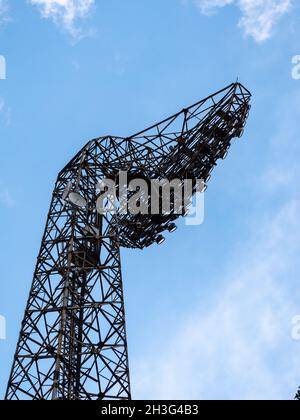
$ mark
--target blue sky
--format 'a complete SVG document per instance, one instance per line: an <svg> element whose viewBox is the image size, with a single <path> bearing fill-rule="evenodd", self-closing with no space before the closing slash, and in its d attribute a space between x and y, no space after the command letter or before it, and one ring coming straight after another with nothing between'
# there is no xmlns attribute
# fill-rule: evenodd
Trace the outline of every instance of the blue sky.
<svg viewBox="0 0 300 420"><path fill-rule="evenodd" d="M0 55L5 56L7 68L6 80L0 80L0 212L1 218L0 313L7 321L7 340L0 340L0 396L4 393L44 226L52 190L57 173L88 139L108 134L125 135L136 132L238 79L253 93L253 106L245 136L234 145L227 159L216 168L205 197L205 220L202 226L182 226L160 247L154 247L143 252L122 251L133 398L258 399L292 399L300 382L300 341L292 340L292 318L300 313L299 271L300 231L299 215L300 205L299 180L300 82L292 77L292 58L300 53L300 8L297 0L127 0L76 0L0 0Z"/></svg>

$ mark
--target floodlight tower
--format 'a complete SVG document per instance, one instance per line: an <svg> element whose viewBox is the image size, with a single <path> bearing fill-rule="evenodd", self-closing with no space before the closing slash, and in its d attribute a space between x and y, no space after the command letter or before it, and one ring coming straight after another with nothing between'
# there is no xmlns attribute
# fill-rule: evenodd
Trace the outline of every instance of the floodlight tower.
<svg viewBox="0 0 300 420"><path fill-rule="evenodd" d="M131 398L120 253L121 247L142 249L163 241L162 231L174 231L176 227L174 222L180 216L172 211L167 214L126 214L98 213L96 204L100 194L96 186L99 180L106 178L117 180L119 171L126 171L131 180L136 178L166 180L179 179L183 182L188 179L194 180L193 193L197 190L196 180L201 179L207 182L218 160L225 158L234 138L241 137L249 114L251 93L239 83L235 83L150 128L128 138L108 137L94 139L86 144L59 174L55 186L46 226L18 342L6 395L6 400L127 400Z"/></svg>

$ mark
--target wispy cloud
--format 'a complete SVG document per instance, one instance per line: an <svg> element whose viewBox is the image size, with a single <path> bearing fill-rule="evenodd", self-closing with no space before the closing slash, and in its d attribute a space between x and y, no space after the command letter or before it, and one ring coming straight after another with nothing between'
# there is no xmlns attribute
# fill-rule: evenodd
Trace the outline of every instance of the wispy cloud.
<svg viewBox="0 0 300 420"><path fill-rule="evenodd" d="M95 0L29 0L31 4L38 6L38 7L43 18L50 18L60 27L65 30L74 38L80 38L84 35L81 27L77 26L77 21L84 19L89 15L91 10L95 3Z"/></svg>
<svg viewBox="0 0 300 420"><path fill-rule="evenodd" d="M5 12L7 5L6 0L0 0L0 17L3 13L4 12Z"/></svg>
<svg viewBox="0 0 300 420"><path fill-rule="evenodd" d="M291 319L297 313L296 298L289 294L284 283L291 280L291 271L300 249L298 214L300 210L300 202L290 202L279 211L269 223L269 227L262 227L259 235L246 245L242 254L237 253L236 258L232 263L234 270L229 270L224 277L227 286L218 291L218 296L207 309L207 313L203 310L195 310L182 319L177 334L169 339L162 338L163 350L150 349L148 357L136 363L134 374L137 385L136 393L138 398L177 399L273 399L292 398L300 380L300 359L299 344L291 339Z"/></svg>
<svg viewBox="0 0 300 420"><path fill-rule="evenodd" d="M12 119L12 110L8 105L7 107L4 98L0 97L0 115L1 119L7 127L11 125Z"/></svg>
<svg viewBox="0 0 300 420"><path fill-rule="evenodd" d="M4 23L8 21L9 20L8 15L8 4L7 0L0 0L0 26Z"/></svg>
<svg viewBox="0 0 300 420"><path fill-rule="evenodd" d="M257 193L273 202L259 213L259 220L254 216L252 223L253 234L244 244L238 243L226 271L222 270L222 282L224 286L211 295L210 302L201 302L198 307L176 321L177 332L160 338L163 346L155 346L139 360L132 364L137 398L182 399L293 399L300 382L300 342L292 341L292 317L300 313L298 285L300 242L300 193L297 182L300 172L297 126L300 116L297 106L300 96L296 94L294 98L289 98L281 104L279 124L271 141L269 151L270 161L257 182ZM275 205L272 200L275 193L280 204ZM215 284L220 284L220 279L216 279ZM284 180L279 174L285 174Z"/></svg>
<svg viewBox="0 0 300 420"><path fill-rule="evenodd" d="M253 37L256 42L261 43L265 41L271 37L275 26L281 18L291 10L292 0L194 0L204 14L209 14L215 12L218 8L222 8L228 5L235 5L240 9L242 16L239 22L239 26L243 29L246 35Z"/></svg>
<svg viewBox="0 0 300 420"><path fill-rule="evenodd" d="M13 198L7 188L6 188L1 185L0 186L0 204L5 207L7 208L11 208L15 206L16 204L15 200Z"/></svg>
<svg viewBox="0 0 300 420"><path fill-rule="evenodd" d="M2 113L4 111L5 107L5 103L4 99L0 97L0 113Z"/></svg>

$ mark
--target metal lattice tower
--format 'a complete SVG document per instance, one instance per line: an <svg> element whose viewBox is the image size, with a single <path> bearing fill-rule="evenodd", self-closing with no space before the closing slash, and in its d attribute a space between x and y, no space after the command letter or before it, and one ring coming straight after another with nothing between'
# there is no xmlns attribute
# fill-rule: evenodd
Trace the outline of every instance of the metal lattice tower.
<svg viewBox="0 0 300 420"><path fill-rule="evenodd" d="M239 83L235 83L156 125L129 138L105 137L92 140L79 152L59 174L54 190L48 218L36 267L6 394L7 400L131 400L120 252L121 247L142 249L158 242L164 230L170 230L179 215L173 213L154 215L133 215L99 214L95 206L100 193L95 186L103 178L117 179L120 170L129 172L129 178L195 180L193 193L197 191L196 179L202 179L207 183L218 160L225 158L234 138L241 137L249 114L251 93Z"/></svg>

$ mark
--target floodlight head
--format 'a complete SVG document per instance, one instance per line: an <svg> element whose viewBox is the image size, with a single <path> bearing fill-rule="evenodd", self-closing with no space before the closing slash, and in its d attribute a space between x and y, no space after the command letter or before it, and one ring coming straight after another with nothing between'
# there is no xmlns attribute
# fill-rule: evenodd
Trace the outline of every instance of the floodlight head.
<svg viewBox="0 0 300 420"><path fill-rule="evenodd" d="M249 114L251 93L239 83L234 83L224 89L204 99L163 121L130 137L122 138L107 137L96 140L93 154L103 153L103 171L110 174L112 179L119 170L126 171L129 167L128 181L139 179L145 181L149 186L154 179L160 182L178 180L184 185L185 181L191 181L194 187L192 195L199 192L204 192L211 175L218 162L226 157L234 139L240 137ZM153 196L151 191L140 199L143 210L148 209L148 213L132 214L121 214L118 218L118 228L121 247L142 249L155 243L157 237L170 223L174 223L179 217L188 215L185 211L179 213L172 207L170 212L152 212L151 204ZM173 193L171 202L177 200L177 194ZM199 188L199 180L204 180L203 188ZM192 196L187 199L192 204ZM185 210L190 206L185 204ZM143 225L137 224L137 220Z"/></svg>
<svg viewBox="0 0 300 420"><path fill-rule="evenodd" d="M188 216L190 212L188 208L185 208L183 212L183 217L187 217Z"/></svg>
<svg viewBox="0 0 300 420"><path fill-rule="evenodd" d="M168 226L168 230L170 233L174 233L177 229L177 227L175 223L173 223Z"/></svg>
<svg viewBox="0 0 300 420"><path fill-rule="evenodd" d="M85 208L87 206L87 202L86 202L85 198L82 197L79 193L71 192L68 197L70 203L77 207L81 208Z"/></svg>
<svg viewBox="0 0 300 420"><path fill-rule="evenodd" d="M156 239L156 243L159 245L163 244L165 241L165 237L161 235L159 235Z"/></svg>
<svg viewBox="0 0 300 420"><path fill-rule="evenodd" d="M63 200L66 200L68 197L72 187L72 183L70 182L68 182L63 192L62 197Z"/></svg>

